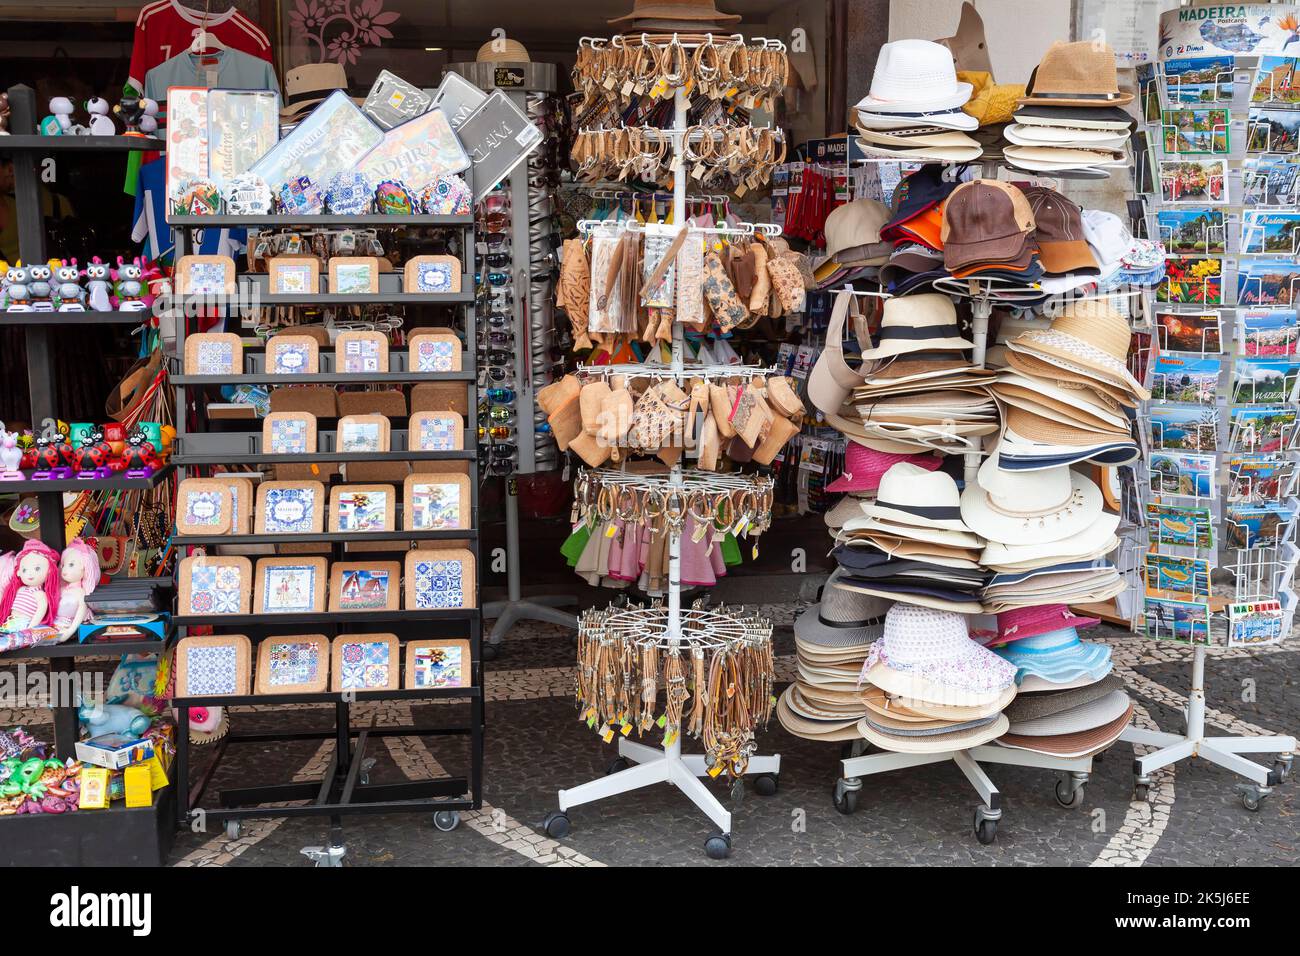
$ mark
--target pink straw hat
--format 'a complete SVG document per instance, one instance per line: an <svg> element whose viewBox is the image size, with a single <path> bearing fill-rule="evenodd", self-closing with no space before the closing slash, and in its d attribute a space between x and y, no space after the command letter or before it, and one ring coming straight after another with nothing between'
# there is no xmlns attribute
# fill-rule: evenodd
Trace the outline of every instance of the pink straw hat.
<svg viewBox="0 0 1300 956"><path fill-rule="evenodd" d="M930 454L904 454L880 452L849 439L846 449L844 473L827 485L825 490L829 492L843 492L850 493L876 490L884 473L899 462L909 462L928 471L939 469L942 461L938 456Z"/></svg>
<svg viewBox="0 0 1300 956"><path fill-rule="evenodd" d="M1096 625L1099 619L1075 616L1063 603L1030 607L1017 608L997 615L997 636L991 639L989 644L1001 644L1041 635L1065 628L1084 628Z"/></svg>

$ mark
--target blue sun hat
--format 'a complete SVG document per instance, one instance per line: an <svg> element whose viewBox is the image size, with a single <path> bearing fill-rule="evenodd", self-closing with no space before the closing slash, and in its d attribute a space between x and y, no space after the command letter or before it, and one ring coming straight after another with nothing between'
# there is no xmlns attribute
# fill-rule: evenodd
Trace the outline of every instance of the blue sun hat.
<svg viewBox="0 0 1300 956"><path fill-rule="evenodd" d="M1054 684L1070 683L1089 676L1093 682L1103 679L1112 670L1111 648L1103 644L1081 642L1075 627L1066 627L1043 634L1023 639L993 651L1017 667L1016 683L1021 684L1026 676L1035 676Z"/></svg>

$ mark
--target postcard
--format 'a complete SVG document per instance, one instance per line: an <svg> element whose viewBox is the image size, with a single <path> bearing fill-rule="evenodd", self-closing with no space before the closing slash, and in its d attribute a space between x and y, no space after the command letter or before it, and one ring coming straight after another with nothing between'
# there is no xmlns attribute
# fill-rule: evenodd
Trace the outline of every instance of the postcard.
<svg viewBox="0 0 1300 956"><path fill-rule="evenodd" d="M1232 501L1275 501L1291 494L1294 483L1296 461L1266 453L1242 453L1230 456L1227 461L1229 481L1228 499Z"/></svg>
<svg viewBox="0 0 1300 956"><path fill-rule="evenodd" d="M1293 154L1300 150L1300 111L1287 109L1271 109L1251 108L1247 123L1247 153Z"/></svg>
<svg viewBox="0 0 1300 956"><path fill-rule="evenodd" d="M1292 107L1300 106L1300 76L1296 73L1300 65L1300 59L1292 57L1272 56L1261 56L1252 85L1250 101L1252 105Z"/></svg>
<svg viewBox="0 0 1300 956"><path fill-rule="evenodd" d="M1300 164L1290 158L1273 156L1251 156L1243 160L1241 168L1243 191L1242 206L1294 206L1297 199L1297 181L1300 176Z"/></svg>
<svg viewBox="0 0 1300 956"><path fill-rule="evenodd" d="M1157 213L1158 240L1164 244L1167 253L1176 255L1191 254L1222 254L1226 249L1226 230L1223 211L1203 207L1197 208L1159 210Z"/></svg>
<svg viewBox="0 0 1300 956"><path fill-rule="evenodd" d="M1296 260L1276 258L1250 258L1239 261L1237 279L1237 304L1242 307L1264 305L1287 305L1293 303L1297 284L1300 284L1300 264Z"/></svg>
<svg viewBox="0 0 1300 956"><path fill-rule="evenodd" d="M1169 102L1177 105L1200 104L1231 100L1233 96L1233 87L1235 60L1233 56L1221 55L1217 56L1187 57L1167 60L1163 65L1165 94Z"/></svg>
<svg viewBox="0 0 1300 956"><path fill-rule="evenodd" d="M1293 359L1240 359L1236 364L1234 371L1234 384L1232 402L1238 404L1282 403L1295 401L1296 382L1300 375L1300 363Z"/></svg>
<svg viewBox="0 0 1300 956"><path fill-rule="evenodd" d="M1165 449L1209 452L1218 451L1219 412L1216 407L1201 405L1153 404L1149 407L1151 441L1152 447Z"/></svg>
<svg viewBox="0 0 1300 956"><path fill-rule="evenodd" d="M1219 305L1223 304L1222 259L1211 257L1172 256L1165 259L1165 277L1156 290L1156 300L1163 303L1180 304Z"/></svg>
<svg viewBox="0 0 1300 956"><path fill-rule="evenodd" d="M1242 232L1240 252L1247 255L1270 255L1280 257L1295 257L1300 251L1300 212L1245 210L1242 216Z"/></svg>
<svg viewBox="0 0 1300 956"><path fill-rule="evenodd" d="M1226 547L1239 550L1250 550L1275 547L1287 536L1296 513L1281 502L1265 502L1267 503L1230 505L1226 510L1224 523Z"/></svg>
<svg viewBox="0 0 1300 956"><path fill-rule="evenodd" d="M1158 340L1161 350L1168 351L1204 353L1222 353L1221 313L1216 312L1190 313L1157 312L1156 323L1159 330Z"/></svg>
<svg viewBox="0 0 1300 956"><path fill-rule="evenodd" d="M1150 459L1150 488L1153 494L1206 498L1215 498L1216 455L1160 450L1153 450Z"/></svg>
<svg viewBox="0 0 1300 956"><path fill-rule="evenodd" d="M1195 645L1210 645L1209 602L1183 601L1147 596L1144 600L1144 630L1147 637L1172 640Z"/></svg>
<svg viewBox="0 0 1300 956"><path fill-rule="evenodd" d="M280 98L277 92L248 90L214 90L208 94L209 162L208 178L219 186L247 170L275 146L279 138L279 120Z"/></svg>
<svg viewBox="0 0 1300 956"><path fill-rule="evenodd" d="M1136 74L1139 92L1139 100L1142 105L1144 123L1159 123L1161 119L1161 109L1160 86L1156 72L1156 65L1152 63L1144 63L1136 65Z"/></svg>
<svg viewBox="0 0 1300 956"><path fill-rule="evenodd" d="M1297 411L1294 406L1280 405L1234 407L1230 412L1229 423L1229 451L1262 453L1274 453L1288 449L1294 440Z"/></svg>
<svg viewBox="0 0 1300 956"><path fill-rule="evenodd" d="M1253 601L1231 603L1227 608L1229 623L1227 645L1232 646L1258 646L1278 643L1284 638L1283 625L1285 615L1280 601L1276 599L1262 599Z"/></svg>
<svg viewBox="0 0 1300 956"><path fill-rule="evenodd" d="M318 106L283 139L250 169L263 178L275 193L283 183L305 176L318 185L325 183L336 173L351 170L368 154L384 141L384 132L361 111L343 91L335 91Z"/></svg>
<svg viewBox="0 0 1300 956"><path fill-rule="evenodd" d="M1209 507L1190 507L1151 502L1146 505L1148 539L1151 544L1159 546L1165 545L1191 547L1203 550L1212 550L1214 546L1214 523Z"/></svg>
<svg viewBox="0 0 1300 956"><path fill-rule="evenodd" d="M1300 339L1300 330L1296 310L1246 310L1239 313L1239 337L1244 355L1251 357L1292 356L1297 355L1297 344Z"/></svg>
<svg viewBox="0 0 1300 956"><path fill-rule="evenodd" d="M1146 552L1144 556L1146 589L1148 595L1184 597L1188 599L1207 598L1211 595L1210 566L1207 559Z"/></svg>
<svg viewBox="0 0 1300 956"><path fill-rule="evenodd" d="M1215 402L1222 365L1220 358L1213 356L1191 357L1167 354L1157 356L1152 372L1151 391L1153 401L1210 404Z"/></svg>
<svg viewBox="0 0 1300 956"><path fill-rule="evenodd" d="M1226 163L1222 159L1204 160L1159 161L1159 176L1161 196L1164 203L1203 203L1224 204L1228 201L1226 183Z"/></svg>
<svg viewBox="0 0 1300 956"><path fill-rule="evenodd" d="M1177 109L1163 111L1162 132L1163 152L1167 155L1208 154L1226 154L1230 152L1229 113L1228 109Z"/></svg>

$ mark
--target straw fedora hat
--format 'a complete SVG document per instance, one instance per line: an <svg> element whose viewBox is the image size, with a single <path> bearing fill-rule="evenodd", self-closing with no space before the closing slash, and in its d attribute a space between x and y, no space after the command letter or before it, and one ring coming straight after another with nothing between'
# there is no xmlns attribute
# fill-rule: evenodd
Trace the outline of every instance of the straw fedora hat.
<svg viewBox="0 0 1300 956"><path fill-rule="evenodd" d="M1081 757L1093 755L1107 748L1117 741L1131 721L1134 707L1131 701L1128 710L1109 724L1076 733L1047 736L1036 736L1006 734L996 740L1000 746L1037 752L1063 757Z"/></svg>
<svg viewBox="0 0 1300 956"><path fill-rule="evenodd" d="M1086 374L1091 372L1126 388L1135 396L1144 401L1150 399L1150 392L1128 371L1127 360L1132 332L1127 320L1105 302L1091 300L1069 304L1053 322L1048 330L1030 330L1013 339L1009 345L1013 350L1019 348L1055 364L1064 359L1067 369L1074 367Z"/></svg>
<svg viewBox="0 0 1300 956"><path fill-rule="evenodd" d="M970 83L958 81L951 51L939 44L929 40L905 39L886 43L881 47L876 62L869 94L855 105L857 110L872 113L918 113L950 110L963 106L970 98L973 88Z"/></svg>
<svg viewBox="0 0 1300 956"><path fill-rule="evenodd" d="M346 73L341 63L307 63L289 70L285 75L283 106L280 111L281 121L294 120L321 103L336 90L348 91L348 81ZM350 97L358 106L364 103L364 98Z"/></svg>
<svg viewBox="0 0 1300 956"><path fill-rule="evenodd" d="M890 298L885 302L876 347L862 352L863 359L883 359L916 352L957 351L973 348L973 343L961 337L954 305L946 296L932 293Z"/></svg>
<svg viewBox="0 0 1300 956"><path fill-rule="evenodd" d="M633 21L679 21L699 26L733 24L741 20L741 15L721 13L711 0L635 0L631 13L607 21L612 25L633 25Z"/></svg>
<svg viewBox="0 0 1300 956"><path fill-rule="evenodd" d="M504 37L498 39L494 38L481 46L476 55L476 62L513 63L527 63L531 62L528 52L522 43L510 37Z"/></svg>
<svg viewBox="0 0 1300 956"><path fill-rule="evenodd" d="M990 541L1008 544L1043 543L1058 541L1078 534L1098 521L1104 511L1101 491L1091 480L1065 466L1025 472L1007 472L998 467L999 457L993 454L980 465L977 482L968 485L961 495L960 511L966 526Z"/></svg>
<svg viewBox="0 0 1300 956"><path fill-rule="evenodd" d="M866 646L878 638L883 629L884 618L890 606L890 601L846 591L836 586L842 576L838 569L829 576L818 604L803 612L795 621L794 628L796 639L804 643L826 647Z"/></svg>
<svg viewBox="0 0 1300 956"><path fill-rule="evenodd" d="M835 505L824 514L824 520L827 527L833 531L839 531L847 520L861 516L863 513L862 509L867 499L860 497L855 494L847 494Z"/></svg>
<svg viewBox="0 0 1300 956"><path fill-rule="evenodd" d="M1115 691L1122 691L1124 687L1123 679L1112 673L1101 680L1085 687L1053 692L1026 694L1018 694L1005 711L1012 724L1048 717L1068 711L1104 697Z"/></svg>
<svg viewBox="0 0 1300 956"><path fill-rule="evenodd" d="M1031 74L1025 96L1017 101L1021 105L1104 107L1123 106L1133 101L1133 94L1120 92L1114 51L1107 45L1088 40L1070 43L1058 41L1053 44Z"/></svg>
<svg viewBox="0 0 1300 956"><path fill-rule="evenodd" d="M901 461L891 466L880 479L876 500L864 509L867 516L882 521L969 533L970 529L961 517L960 496L954 479L945 472L922 467L909 461Z"/></svg>

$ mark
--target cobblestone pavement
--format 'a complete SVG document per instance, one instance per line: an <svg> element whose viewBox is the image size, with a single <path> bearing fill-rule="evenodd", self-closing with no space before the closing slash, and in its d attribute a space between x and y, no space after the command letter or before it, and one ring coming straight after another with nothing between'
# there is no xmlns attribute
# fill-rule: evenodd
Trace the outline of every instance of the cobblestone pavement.
<svg viewBox="0 0 1300 956"><path fill-rule="evenodd" d="M839 746L795 739L776 724L760 735L760 753L781 755L780 790L770 798L747 789L733 815L733 853L728 863L710 863L702 849L714 826L681 795L662 785L570 810L573 832L559 842L545 837L540 822L556 805L556 791L599 777L615 754L579 721L571 699L572 647L569 634L554 626L524 623L510 636L500 659L487 665L487 735L483 810L466 814L453 832L436 831L428 813L348 817L344 823L347 865L862 865L1294 865L1300 850L1300 804L1294 779L1276 788L1256 814L1240 805L1236 776L1201 761L1185 761L1155 776L1149 802L1132 802L1132 746L1120 742L1096 762L1081 807L1065 811L1054 801L1055 772L995 765L985 768L1003 794L1004 815L995 845L983 847L972 836L972 815L978 799L955 764L939 764L866 778L856 814L843 816L832 807L831 790L839 769ZM1300 730L1300 657L1292 644L1258 651L1214 650L1207 666L1208 719L1215 733L1294 733ZM246 822L237 840L220 833L180 833L170 861L177 866L311 865L300 849L328 842L328 823L318 818L275 818ZM1117 667L1139 703L1137 722L1177 730L1190 676L1190 650L1099 627L1088 636L1112 643ZM316 778L330 758L332 742L233 746L215 774L207 797L224 787ZM367 752L376 759L371 781L388 782L459 773L468 752L463 738L379 739ZM258 707L231 712L240 729L327 728L333 716L329 706L302 706L289 710ZM355 707L355 725L435 724L465 704L411 704L405 701ZM792 604L764 608L777 625L778 674L787 680L792 666ZM40 728L49 713L32 707L0 712L4 724L25 720ZM196 775L212 752L202 747L196 755ZM722 785L709 784L727 804Z"/></svg>

